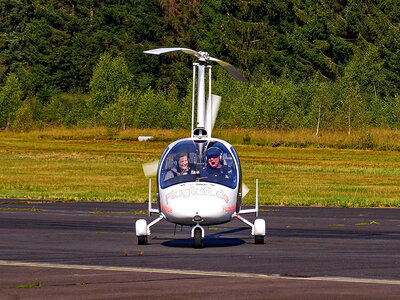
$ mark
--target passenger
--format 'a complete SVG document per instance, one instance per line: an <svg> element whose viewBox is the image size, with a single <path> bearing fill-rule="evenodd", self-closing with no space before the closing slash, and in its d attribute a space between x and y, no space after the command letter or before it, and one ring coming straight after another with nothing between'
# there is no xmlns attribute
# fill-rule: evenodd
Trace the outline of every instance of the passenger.
<svg viewBox="0 0 400 300"><path fill-rule="evenodd" d="M168 180L173 178L177 176L186 175L191 174L192 173L190 168L189 165L188 155L185 153L178 153L175 157L175 159L177 163L177 167L175 167L168 171L165 176L164 180Z"/></svg>
<svg viewBox="0 0 400 300"><path fill-rule="evenodd" d="M233 171L231 167L222 164L221 160L222 158L222 151L216 147L212 147L206 151L206 156L207 162L203 169L202 169L200 173L200 177L206 177L212 180L212 181L216 180L217 181L221 179L228 180L232 177Z"/></svg>

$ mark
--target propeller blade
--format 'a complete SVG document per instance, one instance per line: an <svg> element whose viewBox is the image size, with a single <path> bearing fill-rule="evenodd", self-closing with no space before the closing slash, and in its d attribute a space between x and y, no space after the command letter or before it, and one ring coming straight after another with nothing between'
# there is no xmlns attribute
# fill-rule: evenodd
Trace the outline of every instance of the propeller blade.
<svg viewBox="0 0 400 300"><path fill-rule="evenodd" d="M158 175L157 174L158 165L159 161L157 160L158 161L149 162L151 163L146 163L142 165L143 171L146 177L150 177Z"/></svg>
<svg viewBox="0 0 400 300"><path fill-rule="evenodd" d="M245 183L242 183L242 198L244 198L247 194L249 191L249 189Z"/></svg>
<svg viewBox="0 0 400 300"><path fill-rule="evenodd" d="M248 80L242 75L240 71L230 64L221 60L211 57L209 57L209 60L217 62L220 65L232 75L236 80L244 82L248 82Z"/></svg>
<svg viewBox="0 0 400 300"><path fill-rule="evenodd" d="M208 102L207 104L206 121L207 127L207 131L210 136L211 136L211 133L215 124L216 119L218 112L221 100L221 96L215 95L213 94L211 95L212 99L212 105L211 112L209 112L210 106ZM211 114L212 111L212 116ZM211 121L210 119L211 116Z"/></svg>
<svg viewBox="0 0 400 300"><path fill-rule="evenodd" d="M191 49L185 48L156 48L158 49L153 49L144 51L143 53L147 54L151 54L158 55L171 52L177 51L181 51L185 53L193 55L198 57L198 52L195 51Z"/></svg>
<svg viewBox="0 0 400 300"><path fill-rule="evenodd" d="M221 96L212 94L212 128L214 127L217 116L219 109L221 101Z"/></svg>

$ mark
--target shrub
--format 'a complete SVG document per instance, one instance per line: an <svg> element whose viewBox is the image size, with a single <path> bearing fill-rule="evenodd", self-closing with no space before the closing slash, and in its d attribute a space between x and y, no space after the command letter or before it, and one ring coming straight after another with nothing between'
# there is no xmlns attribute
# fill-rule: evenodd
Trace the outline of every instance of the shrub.
<svg viewBox="0 0 400 300"><path fill-rule="evenodd" d="M11 126L11 129L15 131L27 131L32 130L35 126L35 122L33 118L34 114L32 106L30 102L26 101L18 108L18 109L15 114L15 117Z"/></svg>

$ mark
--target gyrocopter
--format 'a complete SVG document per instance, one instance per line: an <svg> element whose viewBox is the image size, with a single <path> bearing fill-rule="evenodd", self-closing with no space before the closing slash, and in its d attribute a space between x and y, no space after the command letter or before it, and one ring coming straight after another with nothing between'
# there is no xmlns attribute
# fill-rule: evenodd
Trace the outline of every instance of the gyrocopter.
<svg viewBox="0 0 400 300"><path fill-rule="evenodd" d="M185 48L161 48L144 51L144 53L158 55L175 51L180 51L197 57L197 62L193 63L193 84L191 137L178 140L168 145L162 154L160 159L152 168L150 164L142 166L147 177L156 175L157 181L157 208L153 208L152 204L151 179L149 179L148 215L158 214L158 218L149 223L144 219L136 220L135 229L139 245L145 245L150 234L150 228L163 219L176 224L191 227L191 238L193 239L195 248L202 248L205 235L204 226L226 223L236 218L251 227L251 233L255 238L255 244L264 244L265 228L265 219L256 219L253 224L241 215L254 213L258 216L258 181L256 181L256 201L254 209L241 209L242 198L248 190L242 183L241 170L239 158L234 148L226 141L211 137L221 97L211 94L211 68L210 61L216 62L226 69L236 80L247 81L239 71L228 63L209 56L207 52L199 52ZM197 76L197 114L196 127L194 124L196 83ZM205 94L206 68L209 72L207 104Z"/></svg>

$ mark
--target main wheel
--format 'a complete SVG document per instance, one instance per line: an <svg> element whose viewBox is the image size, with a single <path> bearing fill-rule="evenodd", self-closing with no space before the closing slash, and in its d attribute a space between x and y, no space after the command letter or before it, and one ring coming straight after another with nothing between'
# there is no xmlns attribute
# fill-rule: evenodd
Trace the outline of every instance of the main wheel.
<svg viewBox="0 0 400 300"><path fill-rule="evenodd" d="M255 244L264 244L264 236L256 235L255 236Z"/></svg>
<svg viewBox="0 0 400 300"><path fill-rule="evenodd" d="M147 245L147 236L138 236L138 245Z"/></svg>
<svg viewBox="0 0 400 300"><path fill-rule="evenodd" d="M196 228L194 231L194 239L193 237L194 243L194 248L201 248L203 247L203 243L202 232L200 228Z"/></svg>
<svg viewBox="0 0 400 300"><path fill-rule="evenodd" d="M264 238L266 229L265 220L263 219L256 219L254 223L254 228L255 244L264 244Z"/></svg>

